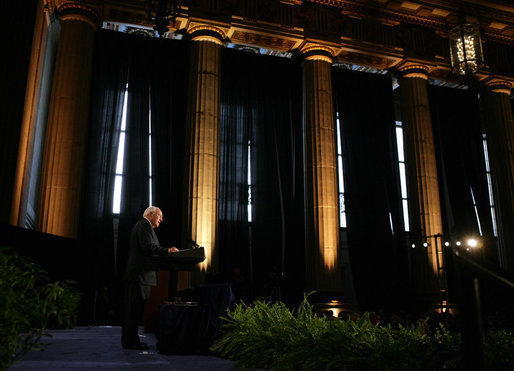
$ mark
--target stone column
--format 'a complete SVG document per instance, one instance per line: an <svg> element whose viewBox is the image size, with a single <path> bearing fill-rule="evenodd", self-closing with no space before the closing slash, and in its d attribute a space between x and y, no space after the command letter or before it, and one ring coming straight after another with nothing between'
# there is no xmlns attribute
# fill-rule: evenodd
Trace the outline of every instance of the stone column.
<svg viewBox="0 0 514 371"><path fill-rule="evenodd" d="M511 82L499 80L493 80L487 84L488 88L481 96L484 128L488 144L488 150L491 173L494 187L494 201L497 218L499 245L498 255L500 267L514 273L514 120L511 106L510 97L512 86Z"/></svg>
<svg viewBox="0 0 514 371"><path fill-rule="evenodd" d="M188 32L191 38L190 83L188 121L189 151L189 172L187 190L187 214L188 226L186 234L206 249L206 260L199 265L201 276L193 275L193 283L200 283L203 274L218 270L218 252L216 248L216 239L218 212L219 186L219 158L220 114L220 57L222 41L225 37L225 33L219 28L203 25L192 27Z"/></svg>
<svg viewBox="0 0 514 371"><path fill-rule="evenodd" d="M428 97L427 84L429 68L422 65L411 65L400 69L400 83L402 123L404 130L404 137L407 175L409 218L411 242L416 244L415 251L411 250L413 259L413 271L417 293L430 302L438 301L438 293L444 286L440 280L441 276L438 266L438 260L442 265L442 253L437 254L436 243L442 252L442 239L433 236L441 236L443 231L434 141ZM429 246L422 246L425 242Z"/></svg>
<svg viewBox="0 0 514 371"><path fill-rule="evenodd" d="M29 178L31 155L34 139L34 133L36 129L36 117L39 100L39 92L41 84L43 64L48 30L49 26L46 21L46 12L42 1L38 1L34 34L29 67L22 122L21 126L15 177L13 191L10 217L9 221L11 225L23 226L23 219Z"/></svg>
<svg viewBox="0 0 514 371"><path fill-rule="evenodd" d="M301 51L304 57L303 67L304 125L306 157L306 213L307 217L306 230L307 235L306 258L307 288L323 292L342 292L342 276L339 243L339 215L337 161L335 130L335 121L332 96L332 79L331 74L332 52L330 48L322 46L312 46Z"/></svg>
<svg viewBox="0 0 514 371"><path fill-rule="evenodd" d="M95 30L101 19L101 5L95 6L95 1L56 1L56 6L61 22L61 32L56 60L45 142L41 186L39 217L39 228L44 232L67 237L76 237L77 233L79 217L81 186L82 182L89 102L92 56Z"/></svg>

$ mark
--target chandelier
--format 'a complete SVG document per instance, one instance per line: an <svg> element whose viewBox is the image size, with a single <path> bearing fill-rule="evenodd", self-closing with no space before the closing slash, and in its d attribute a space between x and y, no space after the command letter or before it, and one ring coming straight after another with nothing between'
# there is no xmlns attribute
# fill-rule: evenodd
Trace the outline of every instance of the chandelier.
<svg viewBox="0 0 514 371"><path fill-rule="evenodd" d="M484 66L484 61L479 26L476 24L461 24L451 29L449 34L451 62L452 66L452 72L464 75L468 73L475 73Z"/></svg>
<svg viewBox="0 0 514 371"><path fill-rule="evenodd" d="M452 28L449 32L450 53L452 69L452 72L464 75L474 74L479 70L484 67L484 60L479 25L477 24L466 23L462 3L460 1L459 12L459 17L460 21L458 25Z"/></svg>
<svg viewBox="0 0 514 371"><path fill-rule="evenodd" d="M154 24L154 30L158 32L160 38L168 31L168 29L170 22L174 27L176 18L180 15L183 0L144 0L144 8L148 18L148 22Z"/></svg>

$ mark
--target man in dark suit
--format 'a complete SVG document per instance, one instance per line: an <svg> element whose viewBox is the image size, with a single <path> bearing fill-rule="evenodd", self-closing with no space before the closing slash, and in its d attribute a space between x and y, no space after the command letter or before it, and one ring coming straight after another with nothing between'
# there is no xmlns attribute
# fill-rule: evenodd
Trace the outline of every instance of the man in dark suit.
<svg viewBox="0 0 514 371"><path fill-rule="evenodd" d="M158 227L163 219L162 211L158 208L153 206L146 209L141 219L136 223L131 232L129 256L124 277L124 303L122 333L122 346L127 349L149 349L145 343L140 342L138 334L138 327L143 315L145 306L152 286L156 286L157 282L157 273L158 267L156 261L151 257L160 256L179 251L176 247L172 247L168 248L160 246L158 239L153 229Z"/></svg>

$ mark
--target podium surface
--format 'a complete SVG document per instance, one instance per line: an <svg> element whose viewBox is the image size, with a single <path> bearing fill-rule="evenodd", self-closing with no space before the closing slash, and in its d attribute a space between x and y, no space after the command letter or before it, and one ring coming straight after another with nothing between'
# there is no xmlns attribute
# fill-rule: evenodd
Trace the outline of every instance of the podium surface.
<svg viewBox="0 0 514 371"><path fill-rule="evenodd" d="M158 307L164 302L169 300L170 284L170 271L190 275L184 272L191 272L197 264L206 259L204 247L195 247L197 248L186 249L163 256L155 256L154 259L158 263L160 271L158 273L158 282L156 287L152 287L145 309L143 324L146 332L155 332L158 315ZM172 291L176 291L176 286Z"/></svg>
<svg viewBox="0 0 514 371"><path fill-rule="evenodd" d="M181 250L177 252L168 254L160 257L155 257L158 261L160 269L164 269L168 270L173 269L177 271L192 271L197 264L204 261L206 257L204 247L198 247L189 249Z"/></svg>

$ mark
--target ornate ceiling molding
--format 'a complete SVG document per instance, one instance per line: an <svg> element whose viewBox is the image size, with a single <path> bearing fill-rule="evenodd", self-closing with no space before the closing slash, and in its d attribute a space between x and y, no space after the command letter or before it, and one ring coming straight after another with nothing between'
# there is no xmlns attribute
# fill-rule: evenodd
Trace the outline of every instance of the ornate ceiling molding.
<svg viewBox="0 0 514 371"><path fill-rule="evenodd" d="M403 66L398 69L402 77L409 78L420 78L426 80L428 80L430 69L428 66L421 64L410 63L408 64Z"/></svg>
<svg viewBox="0 0 514 371"><path fill-rule="evenodd" d="M214 42L220 45L223 45L223 42L226 37L226 33L223 29L207 24L193 24L188 25L190 26L187 31L193 41L207 41Z"/></svg>
<svg viewBox="0 0 514 371"><path fill-rule="evenodd" d="M377 53L373 53L360 50L341 47L336 56L336 60L341 63L347 63L357 65L362 65L362 66L375 68L381 70L385 70L393 67L397 65L401 61L401 57L397 57L390 55L382 55Z"/></svg>
<svg viewBox="0 0 514 371"><path fill-rule="evenodd" d="M288 52L296 48L301 42L301 40L293 38L281 37L278 35L273 35L265 33L260 33L243 28L235 27L231 27L228 36L232 43L244 45L255 46L283 52Z"/></svg>
<svg viewBox="0 0 514 371"><path fill-rule="evenodd" d="M396 9L394 5L402 5L404 1L385 0L373 3L356 0L305 0L305 2L322 5L334 8L340 9L342 14L353 16L358 16L363 18L372 17L382 22L394 24L407 23L429 28L446 33L449 27L458 23L458 2L430 0L424 2L419 7L421 11L416 12L411 9L402 10L401 6ZM482 1L478 4L469 0L465 2L465 11L470 17L478 19L482 22L481 27L488 30L484 34L484 38L503 43L514 45L514 6L503 6L490 2ZM506 29L495 32L490 26L495 21L500 21L504 23ZM409 3L416 4L414 0Z"/></svg>
<svg viewBox="0 0 514 371"><path fill-rule="evenodd" d="M248 8L248 4L239 0L220 0L209 4L210 9L202 9L206 0L196 0L189 3L190 7L184 7L176 29L190 32L199 25L217 28L221 32L211 31L212 35L195 35L201 37L210 37L235 44L290 53L301 52L314 45L323 45L332 50L322 58L331 59L336 63L361 65L382 70L404 67L407 60L418 64L429 66L431 78L459 81L459 76L452 76L448 52L447 29L456 19L457 0L413 0L406 2L399 0L254 0L255 8ZM477 79L483 80L494 74L505 76L514 76L514 70L509 64L514 38L508 34L514 22L498 17L499 21L490 18L482 33L488 66ZM104 0L105 17L110 20L148 26L142 6L143 0ZM266 6L274 3L276 15L268 15L264 18L260 18ZM472 0L465 0L466 9L480 7ZM501 9L497 9L495 14L501 14ZM476 0L483 4L488 1ZM408 27L413 24L419 27Z"/></svg>
<svg viewBox="0 0 514 371"><path fill-rule="evenodd" d="M89 24L95 29L101 26L103 18L103 3L97 0L86 0L82 1L74 0L46 0L45 6L50 13L56 11L62 21L75 20L84 22Z"/></svg>
<svg viewBox="0 0 514 371"><path fill-rule="evenodd" d="M306 43L300 50L300 52L303 56L305 60L316 60L323 61L327 62L331 64L333 61L334 52L333 48L328 46L310 43Z"/></svg>
<svg viewBox="0 0 514 371"><path fill-rule="evenodd" d="M498 78L493 77L488 81L484 84L489 88L490 91L497 93L501 93L505 94L510 95L514 84L513 82Z"/></svg>
<svg viewBox="0 0 514 371"><path fill-rule="evenodd" d="M483 36L483 40L487 40L496 42L509 45L514 46L514 37L509 36L496 33L487 32L483 32L482 34Z"/></svg>
<svg viewBox="0 0 514 371"><path fill-rule="evenodd" d="M354 16L358 15L364 18L372 16L376 19L383 22L397 24L404 22L434 29L441 29L445 28L445 23L442 21L420 16L410 13L384 8L375 7L360 3L348 2L342 2L339 7L343 14Z"/></svg>

